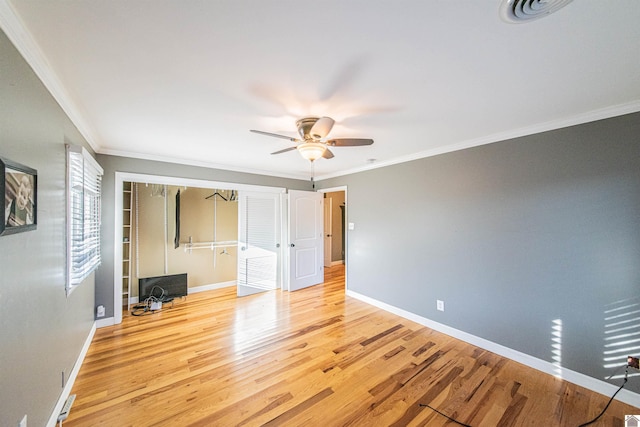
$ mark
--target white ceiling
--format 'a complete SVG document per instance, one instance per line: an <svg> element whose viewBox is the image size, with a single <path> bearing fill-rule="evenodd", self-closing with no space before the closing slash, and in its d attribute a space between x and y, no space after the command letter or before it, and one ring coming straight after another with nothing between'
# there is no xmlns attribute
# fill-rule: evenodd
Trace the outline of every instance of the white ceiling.
<svg viewBox="0 0 640 427"><path fill-rule="evenodd" d="M0 24L97 152L301 178L309 177L310 167L295 151L273 156L269 153L291 146L291 142L250 133L249 128L295 136L295 119L307 115L330 116L337 120L330 137L370 137L376 141L371 147L334 147L335 159L318 159L314 168L318 179L640 110L640 8L635 0L578 0L546 18L523 24L507 24L499 18L499 0L288 0L0 0Z"/></svg>

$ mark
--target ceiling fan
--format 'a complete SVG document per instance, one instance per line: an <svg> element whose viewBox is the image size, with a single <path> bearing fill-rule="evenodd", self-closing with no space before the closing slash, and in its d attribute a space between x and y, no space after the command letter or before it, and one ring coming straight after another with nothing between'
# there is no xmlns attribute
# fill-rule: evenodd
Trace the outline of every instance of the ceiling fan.
<svg viewBox="0 0 640 427"><path fill-rule="evenodd" d="M270 154L278 154L297 149L303 158L313 162L319 158L331 159L335 156L328 147L342 147L371 145L374 141L371 139L353 138L336 138L323 140L329 133L334 125L335 121L329 117L305 117L296 121L296 125L301 139L288 136L257 130L249 130L252 132L268 136L289 140L297 144L293 146Z"/></svg>

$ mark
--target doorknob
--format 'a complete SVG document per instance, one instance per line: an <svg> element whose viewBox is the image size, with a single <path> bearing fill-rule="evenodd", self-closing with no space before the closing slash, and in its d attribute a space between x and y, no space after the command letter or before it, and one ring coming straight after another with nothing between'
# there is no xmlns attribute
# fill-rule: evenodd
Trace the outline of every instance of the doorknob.
<svg viewBox="0 0 640 427"><path fill-rule="evenodd" d="M244 247L243 245L241 248L242 251L245 251L246 249L245 245Z"/></svg>
<svg viewBox="0 0 640 427"><path fill-rule="evenodd" d="M295 244L294 243L290 243L290 247L295 247Z"/></svg>

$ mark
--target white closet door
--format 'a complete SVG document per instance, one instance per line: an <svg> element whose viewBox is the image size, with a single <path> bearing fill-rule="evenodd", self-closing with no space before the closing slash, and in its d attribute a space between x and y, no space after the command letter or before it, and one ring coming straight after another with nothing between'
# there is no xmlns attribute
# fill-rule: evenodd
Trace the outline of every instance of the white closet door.
<svg viewBox="0 0 640 427"><path fill-rule="evenodd" d="M290 280L289 289L293 291L324 282L323 246L323 193L289 190L289 237L290 241L289 248Z"/></svg>
<svg viewBox="0 0 640 427"><path fill-rule="evenodd" d="M281 232L280 198L279 194L267 193L246 192L240 191L239 196L239 224L237 296L245 296L278 288L279 279L278 275L281 249L279 240Z"/></svg>

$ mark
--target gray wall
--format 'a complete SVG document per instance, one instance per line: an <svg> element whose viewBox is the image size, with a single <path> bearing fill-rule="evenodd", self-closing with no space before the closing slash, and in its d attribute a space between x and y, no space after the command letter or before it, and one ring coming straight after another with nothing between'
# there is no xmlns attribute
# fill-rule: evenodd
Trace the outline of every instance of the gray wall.
<svg viewBox="0 0 640 427"><path fill-rule="evenodd" d="M94 280L91 276L67 298L65 294L65 142L88 146L83 139L4 34L0 31L0 155L38 170L37 219L37 230L0 237L0 426L15 426L27 413L29 426L44 426L62 392L62 371L68 377L93 324Z"/></svg>
<svg viewBox="0 0 640 427"><path fill-rule="evenodd" d="M124 172L204 180L287 188L291 189L312 191L311 181L290 179L228 171L168 163L105 155L98 155L97 159L104 169L102 209L102 233L103 237L101 249L102 263L96 273L96 305L103 304L106 309L106 317L112 317L114 313L114 292L113 261L114 246L113 238L115 231L114 227L115 203L115 172Z"/></svg>
<svg viewBox="0 0 640 427"><path fill-rule="evenodd" d="M552 362L552 329L554 320L562 319L562 366L601 380L614 372L603 367L605 344L619 343L622 339L607 340L615 322L637 320L621 324L638 339L640 324L632 311L640 309L640 113L629 115L515 139L319 182L320 189L348 185L348 221L356 224L348 239L348 283L351 290L529 355ZM640 393L640 382L630 380L626 388ZM445 312L436 311L436 299L445 300Z"/></svg>

